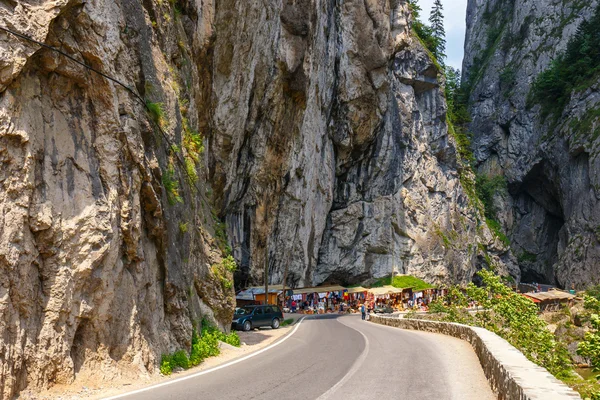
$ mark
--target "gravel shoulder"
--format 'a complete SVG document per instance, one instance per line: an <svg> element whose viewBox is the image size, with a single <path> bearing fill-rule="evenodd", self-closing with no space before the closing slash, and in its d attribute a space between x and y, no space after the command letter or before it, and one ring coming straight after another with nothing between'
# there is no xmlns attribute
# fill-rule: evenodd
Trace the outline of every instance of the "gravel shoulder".
<svg viewBox="0 0 600 400"><path fill-rule="evenodd" d="M134 381L129 377L118 378L108 381L99 379L95 376L78 376L75 382L69 385L56 385L48 390L41 392L23 391L18 399L27 400L59 400L100 399L116 395L189 375L209 369L250 354L266 347L287 335L295 327L291 325L274 330L270 328L262 328L247 332L238 332L242 343L241 347L237 348L224 344L221 349L221 355L206 359L201 365L168 376L145 374L139 376ZM292 318L296 322L302 316L294 315L290 316L286 315L285 319Z"/></svg>

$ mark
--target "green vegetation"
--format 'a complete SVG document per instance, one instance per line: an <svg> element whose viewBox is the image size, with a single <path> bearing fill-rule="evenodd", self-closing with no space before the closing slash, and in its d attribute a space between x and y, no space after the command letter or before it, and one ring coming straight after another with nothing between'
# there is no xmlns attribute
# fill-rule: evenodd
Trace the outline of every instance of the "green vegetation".
<svg viewBox="0 0 600 400"><path fill-rule="evenodd" d="M233 273L237 270L237 265L232 255L229 255L223 259L222 263L223 269Z"/></svg>
<svg viewBox="0 0 600 400"><path fill-rule="evenodd" d="M458 287L451 288L445 301L439 301L429 309L443 313L443 320L463 323L483 327L501 336L521 351L528 359L545 368L558 378L566 378L572 374L572 365L566 349L562 344L556 341L553 334L548 330L545 322L538 317L538 307L529 299L516 293L502 282L502 278L487 270L483 270L477 273L482 280L482 286L478 287L471 283L467 287L465 295ZM466 313L465 306L469 300L477 301L485 310L474 314Z"/></svg>
<svg viewBox="0 0 600 400"><path fill-rule="evenodd" d="M433 43L434 47L430 50L434 55L441 65L444 65L444 60L446 57L445 51L446 47L445 30L444 25L443 6L440 0L435 0L430 15L429 20L433 36Z"/></svg>
<svg viewBox="0 0 600 400"><path fill-rule="evenodd" d="M436 0L430 16L431 27L427 25L420 20L420 14L422 10L418 3L418 0L409 0L409 5L413 19L412 27L414 32L423 45L432 54L432 60L438 67L440 71L444 70L441 66L446 56L444 53L446 44L442 13L443 8L440 2Z"/></svg>
<svg viewBox="0 0 600 400"><path fill-rule="evenodd" d="M496 276L492 271L482 270L478 274L482 280L482 286L478 287L471 283L467 287L465 292L456 286L451 287L446 298L431 303L429 313L444 321L461 323L485 328L499 335L521 351L528 359L545 368L556 377L580 393L584 399L600 400L600 385L595 378L584 379L574 372L572 363L564 343L558 341L548 329L546 323L538 317L538 308L532 301L510 289L506 284L511 284L512 278ZM600 312L600 300L586 296L586 309L592 312L591 318L596 318L597 323L592 321L594 329L586 335L585 339L579 346L578 352L585 357L589 357L596 368L600 365L600 318L593 317ZM466 308L469 300L475 300L485 309L474 314L469 313ZM600 296L600 287L596 287L590 292ZM571 314L567 309L565 315Z"/></svg>
<svg viewBox="0 0 600 400"><path fill-rule="evenodd" d="M414 290L421 290L433 288L433 286L418 278L412 276L404 275L399 276L395 276L392 284L391 285L397 288L411 288ZM390 277L385 277L377 280L371 287L381 287L385 285L390 285Z"/></svg>
<svg viewBox="0 0 600 400"><path fill-rule="evenodd" d="M501 227L500 223L495 220L487 218L486 219L486 223L491 232L506 246L510 246L510 240L503 231L502 227Z"/></svg>
<svg viewBox="0 0 600 400"><path fill-rule="evenodd" d="M217 241L217 244L221 251L223 255L227 256L231 254L231 249L228 243L225 223L219 219L217 215L213 211L213 220L215 224L215 237Z"/></svg>
<svg viewBox="0 0 600 400"><path fill-rule="evenodd" d="M179 192L179 183L175 175L175 170L173 164L170 164L167 169L163 173L162 178L162 182L164 187L166 191L168 201L170 205L174 205L178 203L182 203L183 200Z"/></svg>
<svg viewBox="0 0 600 400"><path fill-rule="evenodd" d="M571 94L588 88L597 78L600 73L600 24L600 6L598 6L592 18L581 23L575 35L569 40L566 50L557 56L550 66L537 77L532 87L530 101L541 105L543 118L553 115L555 124L571 98Z"/></svg>
<svg viewBox="0 0 600 400"><path fill-rule="evenodd" d="M592 141L596 140L600 135L600 123L598 123L600 119L600 107L594 108L587 109L583 116L580 118L573 118L569 125L572 131L575 133L576 137L582 135L590 137Z"/></svg>
<svg viewBox="0 0 600 400"><path fill-rule="evenodd" d="M188 225L189 225L186 221L185 223L181 222L179 224L179 228L180 232L184 234L185 233L188 231Z"/></svg>
<svg viewBox="0 0 600 400"><path fill-rule="evenodd" d="M235 330L229 334L225 334L210 324L206 320L202 320L202 331L200 337L195 328L192 333L191 348L189 359L185 350L179 350L170 355L166 354L162 355L160 369L161 374L166 375L170 375L173 369L178 367L185 369L198 365L207 358L220 355L219 341L238 347L241 345L240 338Z"/></svg>
<svg viewBox="0 0 600 400"><path fill-rule="evenodd" d="M476 176L475 187L477 196L481 201L483 205L483 209L487 224L492 233L502 241L506 246L510 245L510 241L504 233L500 224L497 220L497 216L498 210L494 202L494 196L501 191L505 191L507 186L504 176L500 175L491 177L484 174L480 174Z"/></svg>
<svg viewBox="0 0 600 400"><path fill-rule="evenodd" d="M228 277L237 270L237 265L232 255L228 255L218 264L214 264L211 269L212 272L216 279L221 282L221 284L224 290L232 289L233 285L233 281Z"/></svg>
<svg viewBox="0 0 600 400"><path fill-rule="evenodd" d="M512 65L504 68L501 72L499 77L500 79L500 85L502 92L507 98L510 93L513 87L514 87L516 74L516 69Z"/></svg>
<svg viewBox="0 0 600 400"><path fill-rule="evenodd" d="M497 217L498 210L494 203L494 196L502 190L506 190L507 185L504 176L500 175L494 176L493 177L483 174L479 174L476 179L476 191L479 198L483 203L485 210L485 217L494 221Z"/></svg>
<svg viewBox="0 0 600 400"><path fill-rule="evenodd" d="M525 250L520 254L517 256L519 263L533 263L537 261L537 257L536 254L531 253Z"/></svg>
<svg viewBox="0 0 600 400"><path fill-rule="evenodd" d="M194 185L198 180L198 176L196 166L200 162L200 157L204 150L203 139L201 135L196 131L192 129L188 120L185 116L182 117L183 135L183 148L185 149L184 156L185 167L187 176L190 186L194 187ZM187 107L181 107L182 116L183 115L187 114Z"/></svg>
<svg viewBox="0 0 600 400"><path fill-rule="evenodd" d="M584 298L584 307L589 314L588 319L591 325L590 331L586 332L583 340L578 345L577 353L589 360L593 372L600 372L600 300L597 298L600 293L598 285L587 292ZM600 383L597 378L596 374L592 374L589 378L585 379L573 374L564 382L579 392L584 399L600 400Z"/></svg>
<svg viewBox="0 0 600 400"><path fill-rule="evenodd" d="M152 119L158 126L162 128L166 125L167 121L165 114L164 107L163 103L159 103L151 102L147 100L146 103L146 107Z"/></svg>
<svg viewBox="0 0 600 400"><path fill-rule="evenodd" d="M283 327L291 325L295 322L294 321L291 317L290 319L286 319L281 323L281 327Z"/></svg>
<svg viewBox="0 0 600 400"><path fill-rule="evenodd" d="M585 309L591 312L589 319L592 329L585 334L584 340L579 343L577 351L581 356L585 357L589 360L592 367L595 372L600 372L600 301L595 297L589 295L585 295L584 300Z"/></svg>

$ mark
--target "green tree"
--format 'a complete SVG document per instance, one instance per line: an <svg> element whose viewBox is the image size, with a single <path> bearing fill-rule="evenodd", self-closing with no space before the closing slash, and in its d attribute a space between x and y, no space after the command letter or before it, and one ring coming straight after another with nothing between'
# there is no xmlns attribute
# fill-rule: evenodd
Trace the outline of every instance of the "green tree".
<svg viewBox="0 0 600 400"><path fill-rule="evenodd" d="M446 56L445 52L446 48L446 43L444 23L443 6L440 0L435 0L430 15L429 20L434 40L434 48L432 52L436 57L438 61L441 65L444 65L444 60Z"/></svg>
<svg viewBox="0 0 600 400"><path fill-rule="evenodd" d="M449 295L444 304L436 304L433 310L445 312L444 319L448 321L453 321L483 327L501 336L517 348L530 360L544 367L557 377L569 376L572 365L565 346L555 340L554 335L548 330L545 322L538 317L538 308L531 300L515 292L504 283L501 277L488 270L482 270L477 273L482 283L480 287L471 283L467 286L465 298L457 288L451 288ZM469 315L464 309L467 299L476 301L485 310Z"/></svg>
<svg viewBox="0 0 600 400"><path fill-rule="evenodd" d="M538 76L533 85L530 99L542 106L542 117L553 115L556 122L571 99L571 93L586 89L597 79L600 72L600 5L590 19L582 22L573 37L569 40L566 50L560 53L547 69Z"/></svg>
<svg viewBox="0 0 600 400"><path fill-rule="evenodd" d="M436 55L438 44L433 29L429 26L424 23L420 20L420 14L422 10L419 5L417 0L410 0L408 4L412 15L413 19L412 27L415 33L422 42L424 46L428 49L435 58L437 58L437 53Z"/></svg>
<svg viewBox="0 0 600 400"><path fill-rule="evenodd" d="M600 371L600 301L595 297L585 295L584 300L584 305L586 309L592 312L590 316L590 321L592 329L585 334L584 340L579 343L577 351L578 354L589 359L591 365L596 372Z"/></svg>

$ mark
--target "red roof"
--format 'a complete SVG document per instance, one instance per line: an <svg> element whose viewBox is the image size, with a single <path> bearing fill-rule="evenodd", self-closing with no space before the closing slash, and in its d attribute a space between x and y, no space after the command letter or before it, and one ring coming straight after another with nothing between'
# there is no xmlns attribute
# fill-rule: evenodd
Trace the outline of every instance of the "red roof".
<svg viewBox="0 0 600 400"><path fill-rule="evenodd" d="M541 303L541 301L537 299L527 295L528 294L520 294L523 296L531 300L535 303Z"/></svg>

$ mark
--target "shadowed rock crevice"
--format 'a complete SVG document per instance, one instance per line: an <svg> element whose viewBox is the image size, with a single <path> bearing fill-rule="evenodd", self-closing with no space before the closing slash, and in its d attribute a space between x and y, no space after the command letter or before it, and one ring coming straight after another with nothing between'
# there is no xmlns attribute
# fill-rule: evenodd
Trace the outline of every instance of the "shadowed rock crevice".
<svg viewBox="0 0 600 400"><path fill-rule="evenodd" d="M469 106L472 119L470 130L473 134L473 148L480 174L505 176L509 189L508 195L498 194L494 199L500 211L498 217L512 244L512 251L518 260L525 280L552 283L569 289L573 284L580 289L599 282L598 265L600 250L595 232L600 223L598 199L595 193L598 186L597 137L594 133L595 111L598 107L597 82L591 82L583 88L575 88L565 109L555 117L544 114L532 96L532 84L543 70L548 68L574 35L581 21L591 18L599 1L556 2L549 0L530 1L518 0L508 2L469 0L467 14L467 27L463 76L469 90Z"/></svg>

